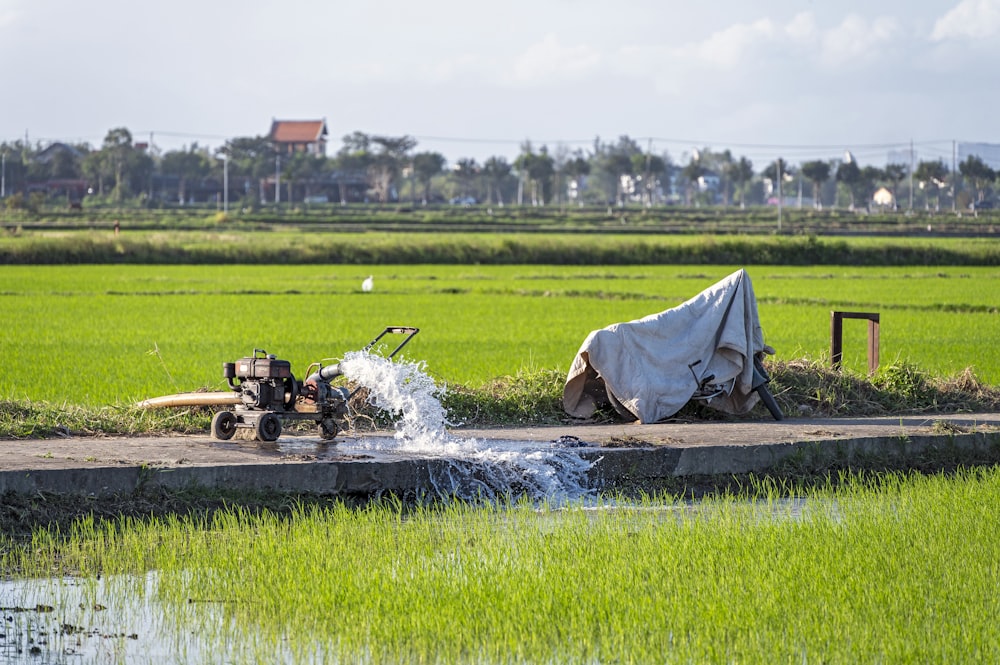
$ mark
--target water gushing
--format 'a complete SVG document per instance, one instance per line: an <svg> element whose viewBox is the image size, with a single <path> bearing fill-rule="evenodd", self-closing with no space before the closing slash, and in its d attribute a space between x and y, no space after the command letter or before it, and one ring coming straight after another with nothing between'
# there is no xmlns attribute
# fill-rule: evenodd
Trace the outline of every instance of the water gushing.
<svg viewBox="0 0 1000 665"><path fill-rule="evenodd" d="M425 371L423 362L392 361L381 356L360 351L347 353L340 364L344 375L370 391L369 403L397 417L393 440L366 439L362 446L379 451L417 454L443 462L430 466L431 482L438 495L490 500L505 496L525 494L535 499L566 500L582 497L592 492L587 483L587 472L593 464L572 450L541 447L538 443L510 441L485 441L455 436L446 430L452 424L440 399L445 393Z"/></svg>

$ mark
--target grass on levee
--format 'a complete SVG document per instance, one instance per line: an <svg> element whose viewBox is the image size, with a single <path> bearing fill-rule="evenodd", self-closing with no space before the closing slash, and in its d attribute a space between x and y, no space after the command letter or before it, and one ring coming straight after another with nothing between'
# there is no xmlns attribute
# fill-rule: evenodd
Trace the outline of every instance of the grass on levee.
<svg viewBox="0 0 1000 665"><path fill-rule="evenodd" d="M950 377L933 376L908 363L887 364L870 377L846 370L836 371L818 361L800 360L792 361L771 361L768 365L772 380L769 388L787 417L845 417L982 412L1000 410L1000 387L984 383L969 369ZM11 399L0 400L0 438L48 438L66 436L208 433L213 410L210 406L166 409L142 409L132 404L98 407ZM441 397L453 424L484 427L557 425L572 422L562 408L562 393L566 376L556 369L533 369L498 378L473 388L455 384L442 390ZM346 426L359 432L393 427L387 415L368 403L366 391L361 389L352 400ZM674 418L696 420L728 418L724 414L691 402ZM759 405L746 417L766 419L772 417ZM618 417L609 409L595 415L597 421L613 421ZM314 430L312 421L296 426ZM289 430L294 431L296 425L289 422Z"/></svg>

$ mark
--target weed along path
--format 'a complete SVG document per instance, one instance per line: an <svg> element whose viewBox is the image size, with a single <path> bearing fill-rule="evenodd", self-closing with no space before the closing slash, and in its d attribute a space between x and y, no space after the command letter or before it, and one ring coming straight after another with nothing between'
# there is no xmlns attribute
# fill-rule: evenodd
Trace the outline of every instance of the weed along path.
<svg viewBox="0 0 1000 665"><path fill-rule="evenodd" d="M931 469L1000 462L1000 413L773 421L590 425L496 429L449 429L443 445L399 445L397 433L341 433L332 444L315 435L284 434L272 445L250 440L217 441L208 436L118 437L70 437L41 440L9 440L0 442L0 493L75 493L92 496L125 494L146 488L176 490L193 488L369 496L386 492L477 496L525 493L538 497L564 496L570 498L604 490L629 492L684 485L687 478L730 480L734 474L803 475L839 467Z"/></svg>

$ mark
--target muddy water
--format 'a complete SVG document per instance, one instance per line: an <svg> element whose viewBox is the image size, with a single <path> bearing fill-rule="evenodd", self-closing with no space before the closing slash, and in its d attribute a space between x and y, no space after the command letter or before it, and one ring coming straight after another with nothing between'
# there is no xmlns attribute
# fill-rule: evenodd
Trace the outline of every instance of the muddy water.
<svg viewBox="0 0 1000 665"><path fill-rule="evenodd" d="M188 608L167 608L157 600L156 575L152 573L144 577L111 577L99 579L57 578L0 582L0 602L2 606L3 628L0 632L0 661L7 663L173 663L200 662L205 649L196 636L183 634L168 626L165 617ZM210 613L216 610L208 607L189 610Z"/></svg>

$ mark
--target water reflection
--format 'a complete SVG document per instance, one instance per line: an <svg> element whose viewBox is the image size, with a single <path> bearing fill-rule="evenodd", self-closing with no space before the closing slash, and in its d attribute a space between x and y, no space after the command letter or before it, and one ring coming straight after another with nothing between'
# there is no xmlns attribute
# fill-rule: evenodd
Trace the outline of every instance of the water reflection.
<svg viewBox="0 0 1000 665"><path fill-rule="evenodd" d="M198 635L177 630L179 620L191 620L196 612L203 615L193 625L203 625L216 621L217 609L209 606L187 608L178 604L166 604L158 600L158 574L152 572L144 576L113 576L98 578L52 578L0 581L0 600L4 626L0 636L0 661L7 663L57 663L207 663L205 655L211 653Z"/></svg>

